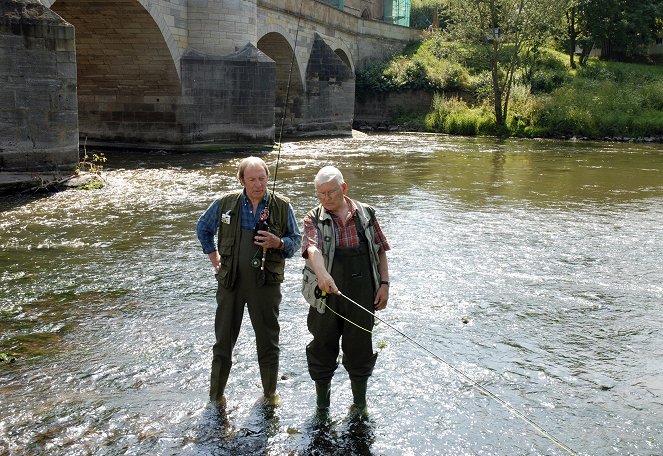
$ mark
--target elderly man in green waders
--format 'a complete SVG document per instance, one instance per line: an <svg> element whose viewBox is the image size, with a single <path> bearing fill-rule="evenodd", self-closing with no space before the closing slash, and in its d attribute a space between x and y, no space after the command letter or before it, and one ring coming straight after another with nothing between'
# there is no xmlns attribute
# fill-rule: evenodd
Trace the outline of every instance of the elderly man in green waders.
<svg viewBox="0 0 663 456"><path fill-rule="evenodd" d="M246 304L255 334L259 367L265 401L272 405L278 405L279 397L276 391L279 361L279 306L282 298L280 286L284 278L285 259L293 256L295 251L301 247L301 238L293 210L287 198L267 190L269 170L263 160L257 157L247 157L240 162L237 176L244 189L224 193L209 206L197 222L197 234L204 252L208 254L218 281L215 327L216 342L213 347L210 393L210 400L221 406L225 404L225 390L232 364L232 351L239 335L244 309Z"/></svg>
<svg viewBox="0 0 663 456"><path fill-rule="evenodd" d="M389 278L386 252L390 247L379 225L373 208L346 196L348 186L337 168L327 165L317 173L314 182L320 204L304 217L304 236L302 240L302 254L307 264L304 270L304 282L303 293L310 305L307 323L313 339L306 347L309 374L315 382L317 399L317 415L322 418L327 416L330 403L331 381L338 364L339 340L343 351L343 364L350 377L353 400L351 412L360 416L367 415L366 393L367 382L373 371L377 356L373 349L371 331L375 322L372 312L386 308L389 295ZM311 296L311 287L316 286L328 296L322 301ZM339 291L361 305L362 309L335 293Z"/></svg>

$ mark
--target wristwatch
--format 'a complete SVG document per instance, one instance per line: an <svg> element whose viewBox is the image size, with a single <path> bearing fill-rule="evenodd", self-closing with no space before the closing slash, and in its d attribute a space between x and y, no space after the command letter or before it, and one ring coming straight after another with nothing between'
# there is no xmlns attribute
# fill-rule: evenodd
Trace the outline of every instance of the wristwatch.
<svg viewBox="0 0 663 456"><path fill-rule="evenodd" d="M385 285L389 286L389 281L382 281L381 280L380 285Z"/></svg>
<svg viewBox="0 0 663 456"><path fill-rule="evenodd" d="M284 241L281 237L280 242L278 249L280 250L283 250L285 245Z"/></svg>

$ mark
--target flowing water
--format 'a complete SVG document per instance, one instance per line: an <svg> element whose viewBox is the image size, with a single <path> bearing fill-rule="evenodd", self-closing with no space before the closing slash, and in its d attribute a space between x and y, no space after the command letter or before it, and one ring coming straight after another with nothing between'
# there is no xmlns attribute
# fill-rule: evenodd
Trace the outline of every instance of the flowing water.
<svg viewBox="0 0 663 456"><path fill-rule="evenodd" d="M370 420L356 423L347 416L351 398L348 376L341 365L333 381L331 422L321 425L313 420L315 396L305 363L307 307L299 292L303 261L299 256L288 261L281 308L281 406L271 410L259 404L261 391L253 334L247 314L236 349L225 414L209 405L207 398L213 329L215 280L195 235L195 221L218 193L238 186L234 176L240 155L204 153L108 152L107 187L99 190L73 190L45 196L2 196L0 212L0 454L101 455L137 454L176 455L333 454L415 455L560 455L568 453L507 407L475 388L475 381L579 455L659 455L663 453L663 154L660 145L527 141L396 134L285 143L282 147L277 189L291 198L299 221L316 202L312 180L319 167L333 163L344 171L350 195L373 205L390 243L391 294L389 308L377 315L438 355L441 363L384 324L378 324L374 338L379 358L369 385ZM277 152L263 154L273 173Z"/></svg>

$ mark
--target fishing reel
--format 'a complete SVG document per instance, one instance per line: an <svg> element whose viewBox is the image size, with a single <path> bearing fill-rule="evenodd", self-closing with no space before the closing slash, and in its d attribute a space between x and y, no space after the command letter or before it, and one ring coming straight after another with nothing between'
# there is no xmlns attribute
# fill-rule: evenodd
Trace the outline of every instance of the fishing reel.
<svg viewBox="0 0 663 456"><path fill-rule="evenodd" d="M316 299L321 299L323 300L327 298L327 293L323 291L317 286L316 286L314 290L314 295Z"/></svg>

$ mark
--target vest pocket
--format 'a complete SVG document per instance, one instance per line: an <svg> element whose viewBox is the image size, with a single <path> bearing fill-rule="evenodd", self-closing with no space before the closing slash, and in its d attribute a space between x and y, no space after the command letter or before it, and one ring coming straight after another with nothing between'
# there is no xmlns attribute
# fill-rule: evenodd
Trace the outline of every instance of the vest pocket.
<svg viewBox="0 0 663 456"><path fill-rule="evenodd" d="M265 261L266 276L266 283L282 283L284 279L284 275L283 271L284 267L284 260L280 259L275 260L270 258L269 252Z"/></svg>
<svg viewBox="0 0 663 456"><path fill-rule="evenodd" d="M229 289L230 287L230 278L229 269L227 268L220 268L219 272L215 275L216 278L219 284L225 288Z"/></svg>

